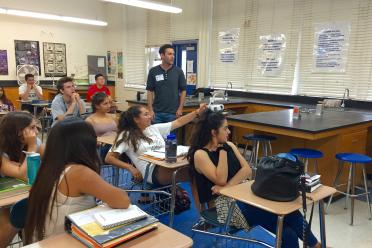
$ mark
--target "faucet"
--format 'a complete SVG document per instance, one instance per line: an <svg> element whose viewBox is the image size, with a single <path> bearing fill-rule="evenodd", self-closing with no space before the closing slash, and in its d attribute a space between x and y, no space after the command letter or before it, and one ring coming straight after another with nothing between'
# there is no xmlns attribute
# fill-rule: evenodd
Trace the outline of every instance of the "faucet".
<svg viewBox="0 0 372 248"><path fill-rule="evenodd" d="M349 99L350 90L347 88L345 88L342 101L341 106L343 108L345 108L345 99Z"/></svg>
<svg viewBox="0 0 372 248"><path fill-rule="evenodd" d="M227 90L230 84L230 89L234 88L232 86L232 82L227 82L227 83L224 94L224 100L228 100L228 95Z"/></svg>

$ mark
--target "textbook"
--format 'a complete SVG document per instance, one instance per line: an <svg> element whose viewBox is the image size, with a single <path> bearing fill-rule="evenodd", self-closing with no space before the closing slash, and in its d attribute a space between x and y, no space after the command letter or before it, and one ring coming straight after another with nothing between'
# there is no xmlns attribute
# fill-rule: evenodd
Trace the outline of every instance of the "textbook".
<svg viewBox="0 0 372 248"><path fill-rule="evenodd" d="M161 148L153 151L148 151L144 152L144 155L152 157L160 160L164 160L165 158L165 148ZM185 146L179 145L177 147L177 157L182 156L187 154L189 149L189 146Z"/></svg>
<svg viewBox="0 0 372 248"><path fill-rule="evenodd" d="M103 207L102 208L101 212L94 214L94 217L96 221L101 227L101 228L106 229L133 222L146 218L148 214L135 205L129 205L131 206L127 209L113 209L107 206Z"/></svg>
<svg viewBox="0 0 372 248"><path fill-rule="evenodd" d="M100 205L93 208L68 215L65 221L65 229L68 233L88 247L97 248L110 248L156 229L158 221L155 217L148 215L143 219L127 224L121 225L104 230L97 222L94 215L103 212L107 212L108 206Z"/></svg>
<svg viewBox="0 0 372 248"><path fill-rule="evenodd" d="M320 179L321 175L315 173L307 172L305 176L306 180L306 183L312 183L312 182Z"/></svg>
<svg viewBox="0 0 372 248"><path fill-rule="evenodd" d="M2 177L4 178L0 178L0 199L6 198L17 195L25 193L29 191L30 189L30 185L29 185L23 181L18 179L6 177Z"/></svg>

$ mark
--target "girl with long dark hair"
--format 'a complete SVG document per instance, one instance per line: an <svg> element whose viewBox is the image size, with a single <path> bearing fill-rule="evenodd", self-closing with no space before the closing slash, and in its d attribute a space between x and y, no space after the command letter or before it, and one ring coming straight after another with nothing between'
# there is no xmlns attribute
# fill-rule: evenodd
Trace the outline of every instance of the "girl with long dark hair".
<svg viewBox="0 0 372 248"><path fill-rule="evenodd" d="M227 186L235 185L250 177L251 173L251 169L248 164L234 144L228 141L228 137L230 133L226 118L220 113L207 111L200 119L193 130L189 152L187 156L192 169L192 176L198 192L200 203L213 203L220 204L222 198L218 196L221 189ZM247 225L253 226L260 225L274 233L276 232L277 216L263 210L241 202L237 202L238 210L245 219ZM300 212L296 211L284 217L282 247L293 248L299 247L298 238L302 238L303 230L303 218ZM309 247L321 247L314 235L310 232L307 239ZM220 222L225 220L228 209L227 208L217 208ZM237 218L236 222L242 222ZM241 228L244 224L239 223Z"/></svg>
<svg viewBox="0 0 372 248"><path fill-rule="evenodd" d="M95 133L93 127L86 122L78 118L69 118L58 123L52 128L47 140L45 154L35 182L31 189L28 204L28 211L25 231L26 243L30 243L35 240L40 240L51 235L64 232L64 220L66 215L79 211L93 207L96 205L95 197L101 200L113 208L128 208L130 201L126 192L109 184L102 179L99 174L99 160L96 148L97 143Z"/></svg>
<svg viewBox="0 0 372 248"><path fill-rule="evenodd" d="M14 106L10 100L6 97L5 91L3 86L0 86L0 112L5 111L13 111L15 110Z"/></svg>
<svg viewBox="0 0 372 248"><path fill-rule="evenodd" d="M37 137L38 131L36 121L30 113L26 112L9 112L0 119L0 176L6 176L26 180L27 176L27 170L26 157L23 151L32 152L38 152L43 156L44 147L41 142ZM10 208L0 208L0 224L1 228L0 237L0 247L6 247L15 235L17 233L17 229L12 226L9 219Z"/></svg>
<svg viewBox="0 0 372 248"><path fill-rule="evenodd" d="M131 173L135 181L142 181L145 173L147 162L146 162L137 158L147 151L165 147L165 143L164 138L173 130L185 125L195 119L200 114L204 112L206 108L206 104L201 104L200 108L171 122L151 125L151 121L152 117L146 107L142 106L132 106L127 111L122 113L119 120L118 133L114 146L106 156L106 162L109 164L126 169ZM151 165L149 171L148 182L160 185L166 185L170 183L173 170L158 166ZM119 160L119 155L125 152L135 166Z"/></svg>

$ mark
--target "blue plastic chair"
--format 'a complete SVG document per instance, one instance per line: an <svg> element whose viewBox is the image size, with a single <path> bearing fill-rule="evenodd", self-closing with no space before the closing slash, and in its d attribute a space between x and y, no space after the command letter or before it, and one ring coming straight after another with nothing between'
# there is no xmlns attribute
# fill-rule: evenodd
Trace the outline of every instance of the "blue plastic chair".
<svg viewBox="0 0 372 248"><path fill-rule="evenodd" d="M337 191L340 193L346 195L345 210L347 206L349 196L351 199L351 212L350 225L353 225L354 213L354 199L361 195L366 195L367 202L369 210L370 220L372 219L372 214L369 195L367 184L367 181L365 168L365 164L372 163L372 158L368 156L362 154L352 153L340 153L335 156L339 161L339 166L336 177L334 182L333 187L337 188L346 184L339 184L339 180L340 180L343 168L344 163L346 162L350 164L348 179L347 183L347 191L345 192ZM364 185L364 188L359 187L355 185L355 168L357 164L361 164L362 168ZM355 188L364 189L364 193L355 194ZM332 199L332 195L328 202L327 207L327 211Z"/></svg>
<svg viewBox="0 0 372 248"><path fill-rule="evenodd" d="M322 158L324 156L322 152L314 149L302 148L297 148L293 149L289 152L297 156L303 160L305 167L305 172L309 171L308 170L309 159L314 159L314 162L315 172L318 173L318 163L317 159L320 158Z"/></svg>

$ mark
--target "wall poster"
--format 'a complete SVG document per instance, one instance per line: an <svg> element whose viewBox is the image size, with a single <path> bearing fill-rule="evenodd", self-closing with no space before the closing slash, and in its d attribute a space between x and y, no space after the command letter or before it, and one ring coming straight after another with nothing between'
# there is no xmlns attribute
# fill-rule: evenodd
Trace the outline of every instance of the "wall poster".
<svg viewBox="0 0 372 248"><path fill-rule="evenodd" d="M263 76L279 76L283 68L283 64L284 54L286 47L286 38L284 34L277 35L270 35L260 36L259 49L258 64L258 68Z"/></svg>
<svg viewBox="0 0 372 248"><path fill-rule="evenodd" d="M15 52L16 66L21 65L26 65L24 64L38 66L39 70L39 75L41 74L40 57L39 42L37 41L17 40L14 41L15 45Z"/></svg>
<svg viewBox="0 0 372 248"><path fill-rule="evenodd" d="M225 63L234 63L237 59L238 54L239 40L240 28L232 28L218 33L219 47L219 55L220 62Z"/></svg>
<svg viewBox="0 0 372 248"><path fill-rule="evenodd" d="M123 79L123 52L119 51L118 53L117 51L117 75L118 79Z"/></svg>
<svg viewBox="0 0 372 248"><path fill-rule="evenodd" d="M338 73L343 73L345 72L349 42L349 36L351 27L349 23L339 22L341 23L321 23L315 25L315 31L313 57L313 72Z"/></svg>
<svg viewBox="0 0 372 248"><path fill-rule="evenodd" d="M46 77L60 77L67 76L66 52L66 45L62 43L55 43L43 42L43 48L44 68L44 72Z"/></svg>
<svg viewBox="0 0 372 248"><path fill-rule="evenodd" d="M0 50L0 75L8 75L8 63L7 54L7 50Z"/></svg>

